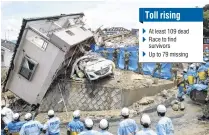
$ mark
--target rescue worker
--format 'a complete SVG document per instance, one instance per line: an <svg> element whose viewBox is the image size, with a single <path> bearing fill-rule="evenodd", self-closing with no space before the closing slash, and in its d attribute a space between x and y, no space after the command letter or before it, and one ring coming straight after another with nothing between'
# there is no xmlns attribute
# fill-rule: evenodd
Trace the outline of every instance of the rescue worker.
<svg viewBox="0 0 209 135"><path fill-rule="evenodd" d="M107 59L108 59L108 52L106 48L103 48L105 49L101 52L103 57Z"/></svg>
<svg viewBox="0 0 209 135"><path fill-rule="evenodd" d="M171 72L173 76L173 78L171 78L176 80L177 78L177 73L178 69L176 67L175 69L175 64L173 63L172 65Z"/></svg>
<svg viewBox="0 0 209 135"><path fill-rule="evenodd" d="M160 63L156 63L156 65L153 71L152 76L154 76L154 75L158 70L159 76L160 79L161 77L162 64Z"/></svg>
<svg viewBox="0 0 209 135"><path fill-rule="evenodd" d="M209 54L209 50L207 46L204 51L204 55Z"/></svg>
<svg viewBox="0 0 209 135"><path fill-rule="evenodd" d="M121 51L117 48L115 48L113 52L113 61L115 64L117 68L118 66L118 56L120 52Z"/></svg>
<svg viewBox="0 0 209 135"><path fill-rule="evenodd" d="M157 124L156 128L157 134L158 135L174 135L174 129L171 119L165 116L166 112L166 107L163 105L158 105L157 110L158 116L159 116L161 117L158 123Z"/></svg>
<svg viewBox="0 0 209 135"><path fill-rule="evenodd" d="M185 73L186 75L185 70L182 75L184 76L178 78L177 84L178 90L177 99L178 97L179 101L183 101L184 100L183 97L184 93L185 95L186 85L187 80L186 80L184 75Z"/></svg>
<svg viewBox="0 0 209 135"><path fill-rule="evenodd" d="M20 115L17 113L16 112L13 116L13 121L8 124L5 128L4 130L6 134L13 135L18 135L22 126L26 123L22 121L20 121Z"/></svg>
<svg viewBox="0 0 209 135"><path fill-rule="evenodd" d="M102 119L99 124L99 128L101 129L100 132L102 135L114 135L112 133L108 132L109 126L109 124L107 120L106 119Z"/></svg>
<svg viewBox="0 0 209 135"><path fill-rule="evenodd" d="M139 62L138 63L138 70L139 74L142 74L143 76L143 63Z"/></svg>
<svg viewBox="0 0 209 135"><path fill-rule="evenodd" d="M2 111L6 112L5 113L5 117L4 115L3 120L5 123L6 124L10 123L13 119L13 115L14 115L13 111L9 108L3 105L2 107L1 105Z"/></svg>
<svg viewBox="0 0 209 135"><path fill-rule="evenodd" d="M199 83L206 84L207 82L206 83L207 79L207 71L208 71L205 65L206 63L207 62L202 62L200 66L197 71L198 75L198 81L197 82Z"/></svg>
<svg viewBox="0 0 209 135"><path fill-rule="evenodd" d="M93 126L94 124L92 120L88 118L84 120L86 121L84 123L86 130L81 132L82 133L77 134L80 135L101 135L101 133L97 131L93 130Z"/></svg>
<svg viewBox="0 0 209 135"><path fill-rule="evenodd" d="M205 62L206 62L205 66L207 69L207 77L209 77L209 58L205 58Z"/></svg>
<svg viewBox="0 0 209 135"><path fill-rule="evenodd" d="M127 108L123 108L121 111L121 116L125 119L119 123L118 134L119 135L136 135L136 134L138 131L138 126L134 120L129 118L129 109Z"/></svg>
<svg viewBox="0 0 209 135"><path fill-rule="evenodd" d="M125 49L124 56L124 69L127 70L129 69L129 62L131 54L131 53L126 50L128 49Z"/></svg>
<svg viewBox="0 0 209 135"><path fill-rule="evenodd" d="M19 134L22 135L40 135L43 129L43 126L40 122L32 120L32 115L31 113L27 113L25 116L25 120L27 121L22 127Z"/></svg>
<svg viewBox="0 0 209 135"><path fill-rule="evenodd" d="M43 129L43 133L47 134L46 133L48 134L46 135L60 135L60 120L59 118L54 116L54 112L53 110L49 110L48 113L49 120L45 123Z"/></svg>
<svg viewBox="0 0 209 135"><path fill-rule="evenodd" d="M70 122L69 123L67 127L67 135L77 135L84 130L85 127L84 126L83 122L80 121L80 112L81 111L77 110L73 112L73 120Z"/></svg>
<svg viewBox="0 0 209 135"><path fill-rule="evenodd" d="M190 65L189 70L188 68L187 75L188 83L190 86L194 84L195 83L195 79L197 75L196 70L194 65L192 65L194 64Z"/></svg>
<svg viewBox="0 0 209 135"><path fill-rule="evenodd" d="M151 121L149 115L145 114L143 114L141 118L140 122L143 127L144 128L140 131L136 133L138 134L135 135L157 135L150 127Z"/></svg>
<svg viewBox="0 0 209 135"><path fill-rule="evenodd" d="M207 96L205 100L205 104L202 109L203 115L202 116L197 119L199 120L204 120L202 121L208 120L209 122L209 91L207 91Z"/></svg>

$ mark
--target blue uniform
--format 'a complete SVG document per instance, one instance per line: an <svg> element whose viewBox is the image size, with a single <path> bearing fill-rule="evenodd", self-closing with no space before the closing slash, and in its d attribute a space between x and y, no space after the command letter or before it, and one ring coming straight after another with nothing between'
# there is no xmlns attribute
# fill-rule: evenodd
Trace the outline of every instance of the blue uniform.
<svg viewBox="0 0 209 135"><path fill-rule="evenodd" d="M70 122L69 123L67 127L68 130L72 132L79 133L81 132L85 129L84 124L79 120L81 119L75 118Z"/></svg>
<svg viewBox="0 0 209 135"><path fill-rule="evenodd" d="M134 120L130 119L126 119L124 120L121 122L120 122L118 130L118 135L136 135L136 132L138 132L138 126Z"/></svg>
<svg viewBox="0 0 209 135"><path fill-rule="evenodd" d="M171 119L167 117L162 117L159 121L156 127L157 135L174 135L174 129Z"/></svg>
<svg viewBox="0 0 209 135"><path fill-rule="evenodd" d="M185 86L184 82L181 82L178 87L178 92L177 96L178 98L182 98L184 94L184 88L185 88L184 84Z"/></svg>
<svg viewBox="0 0 209 135"><path fill-rule="evenodd" d="M57 117L53 117L49 119L44 125L43 129L47 131L48 135L60 135L60 119Z"/></svg>
<svg viewBox="0 0 209 135"><path fill-rule="evenodd" d="M206 66L202 64L198 69L197 71L199 75L198 76L198 83L204 83L205 84L207 80L206 81L207 77L206 79L207 74L205 72L209 71L208 70ZM202 73L204 74L201 74Z"/></svg>
<svg viewBox="0 0 209 135"><path fill-rule="evenodd" d="M205 53L209 53L209 49L205 49L204 51Z"/></svg>
<svg viewBox="0 0 209 135"><path fill-rule="evenodd" d="M183 73L183 77L184 81L187 81L188 79L187 73Z"/></svg>
<svg viewBox="0 0 209 135"><path fill-rule="evenodd" d="M103 135L99 132L94 130L86 130L88 131L84 131L78 134L79 135Z"/></svg>
<svg viewBox="0 0 209 135"><path fill-rule="evenodd" d="M202 65L198 68L197 72L200 72L207 71L206 65Z"/></svg>
<svg viewBox="0 0 209 135"><path fill-rule="evenodd" d="M148 128L149 129L144 128L140 131L136 133L138 134L135 135L157 135L154 131Z"/></svg>
<svg viewBox="0 0 209 135"><path fill-rule="evenodd" d="M194 70L196 69L192 69L190 68L187 72L187 76L192 76L196 77L197 75L196 71Z"/></svg>
<svg viewBox="0 0 209 135"><path fill-rule="evenodd" d="M20 131L20 135L40 135L41 133L41 129L43 129L43 126L40 122L31 120L29 121L23 125Z"/></svg>
<svg viewBox="0 0 209 135"><path fill-rule="evenodd" d="M114 135L106 130L102 130L99 132L103 135Z"/></svg>
<svg viewBox="0 0 209 135"><path fill-rule="evenodd" d="M21 129L21 127L26 123L22 121L13 121L11 122L4 128L9 131L7 132L10 134L19 133Z"/></svg>
<svg viewBox="0 0 209 135"><path fill-rule="evenodd" d="M208 68L209 68L209 62L206 62L205 67Z"/></svg>

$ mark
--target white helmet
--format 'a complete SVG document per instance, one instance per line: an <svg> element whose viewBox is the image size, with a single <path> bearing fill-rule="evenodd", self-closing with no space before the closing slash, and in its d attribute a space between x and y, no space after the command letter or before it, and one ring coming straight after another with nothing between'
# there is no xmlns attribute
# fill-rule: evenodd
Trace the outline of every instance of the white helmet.
<svg viewBox="0 0 209 135"><path fill-rule="evenodd" d="M73 113L73 117L76 118L76 117L80 117L80 110L75 110Z"/></svg>
<svg viewBox="0 0 209 135"><path fill-rule="evenodd" d="M121 115L124 116L129 116L129 109L125 107L121 110Z"/></svg>
<svg viewBox="0 0 209 135"><path fill-rule="evenodd" d="M86 127L91 128L93 127L93 123L92 119L87 118L86 120L85 118L85 122L84 122Z"/></svg>
<svg viewBox="0 0 209 135"><path fill-rule="evenodd" d="M49 110L48 112L48 116L53 116L54 115L54 111L53 110Z"/></svg>
<svg viewBox="0 0 209 135"><path fill-rule="evenodd" d="M183 72L187 72L187 69L184 69Z"/></svg>
<svg viewBox="0 0 209 135"><path fill-rule="evenodd" d="M157 110L157 112L161 113L165 113L166 111L166 107L163 105L158 105Z"/></svg>
<svg viewBox="0 0 209 135"><path fill-rule="evenodd" d="M31 119L32 115L31 113L26 113L25 116L25 120L27 120Z"/></svg>
<svg viewBox="0 0 209 135"><path fill-rule="evenodd" d="M105 129L108 128L109 125L107 120L106 119L102 119L99 124L99 126L101 129Z"/></svg>
<svg viewBox="0 0 209 135"><path fill-rule="evenodd" d="M151 121L149 115L145 114L143 114L141 118L141 122L142 124L146 124L150 125L151 123Z"/></svg>
<svg viewBox="0 0 209 135"><path fill-rule="evenodd" d="M19 113L15 113L13 116L13 120L16 120L20 117Z"/></svg>

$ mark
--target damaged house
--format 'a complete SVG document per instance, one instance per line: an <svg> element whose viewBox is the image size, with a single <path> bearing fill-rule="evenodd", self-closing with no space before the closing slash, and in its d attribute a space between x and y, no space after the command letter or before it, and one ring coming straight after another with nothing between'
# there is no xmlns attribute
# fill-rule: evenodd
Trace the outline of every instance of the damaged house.
<svg viewBox="0 0 209 135"><path fill-rule="evenodd" d="M10 90L19 97L29 103L35 105L40 103L48 89L53 81L60 73L61 69L65 69L72 65L73 58L75 62L74 54L81 55L77 52L83 53L86 49L88 51L90 48L90 43L94 43L93 33L86 28L82 20L84 15L83 13L74 14L62 15L49 17L37 18L23 19L21 28L12 58L8 74L3 87L3 91Z"/></svg>

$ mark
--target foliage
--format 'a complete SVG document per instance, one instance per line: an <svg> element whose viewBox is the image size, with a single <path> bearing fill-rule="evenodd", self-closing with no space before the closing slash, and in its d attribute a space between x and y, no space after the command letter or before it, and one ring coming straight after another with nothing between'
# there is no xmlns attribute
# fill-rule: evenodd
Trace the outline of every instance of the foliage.
<svg viewBox="0 0 209 135"><path fill-rule="evenodd" d="M203 26L203 33L205 37L209 37L209 4L208 4L203 7L204 11L204 15Z"/></svg>

